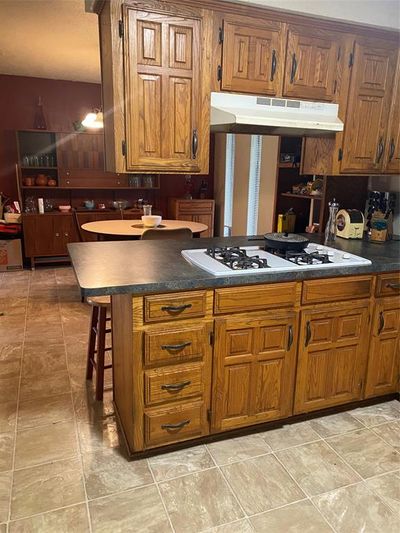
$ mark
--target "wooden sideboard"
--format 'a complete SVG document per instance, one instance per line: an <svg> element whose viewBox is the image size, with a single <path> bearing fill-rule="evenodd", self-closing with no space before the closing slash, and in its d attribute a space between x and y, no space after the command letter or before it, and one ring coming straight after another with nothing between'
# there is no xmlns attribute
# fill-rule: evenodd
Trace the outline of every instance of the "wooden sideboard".
<svg viewBox="0 0 400 533"><path fill-rule="evenodd" d="M172 219L181 220L188 220L205 224L208 226L208 230L202 233L201 237L214 237L214 223L215 201L210 199L192 199L170 198L168 200L168 217Z"/></svg>

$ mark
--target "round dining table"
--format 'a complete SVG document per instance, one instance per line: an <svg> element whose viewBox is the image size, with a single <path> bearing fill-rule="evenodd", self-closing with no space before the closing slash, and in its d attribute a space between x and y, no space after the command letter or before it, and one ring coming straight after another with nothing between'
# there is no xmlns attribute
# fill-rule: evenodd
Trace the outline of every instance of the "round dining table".
<svg viewBox="0 0 400 533"><path fill-rule="evenodd" d="M99 240L109 240L113 238L140 239L143 232L150 228L144 226L141 220L108 220L89 222L82 224L81 228L86 231L97 234ZM189 228L195 237L208 229L208 226L204 224L196 222L181 220L167 220L163 219L161 223L157 228L159 231L171 229Z"/></svg>

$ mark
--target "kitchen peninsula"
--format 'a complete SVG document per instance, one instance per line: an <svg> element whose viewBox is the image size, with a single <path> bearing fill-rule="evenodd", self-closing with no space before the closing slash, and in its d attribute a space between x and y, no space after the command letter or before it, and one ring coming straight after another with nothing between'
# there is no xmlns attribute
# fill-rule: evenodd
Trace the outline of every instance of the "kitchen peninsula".
<svg viewBox="0 0 400 533"><path fill-rule="evenodd" d="M383 245L362 241L336 240L334 248L371 260L371 264L257 274L252 272L234 276L215 276L188 263L181 255L181 250L219 246L247 246L264 243L237 237L186 241L144 242L102 242L69 244L69 252L83 296L112 295L114 403L131 457L139 457L142 453L174 444L251 426L372 398L399 394L400 287L400 242L392 241Z"/></svg>

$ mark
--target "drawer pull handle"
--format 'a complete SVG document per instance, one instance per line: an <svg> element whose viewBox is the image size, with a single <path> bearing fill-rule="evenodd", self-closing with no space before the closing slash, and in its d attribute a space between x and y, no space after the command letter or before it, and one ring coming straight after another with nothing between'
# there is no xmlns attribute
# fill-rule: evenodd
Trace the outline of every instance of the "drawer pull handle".
<svg viewBox="0 0 400 533"><path fill-rule="evenodd" d="M188 341L180 344L172 345L161 345L161 349L164 350L174 351L178 351L191 345L192 343Z"/></svg>
<svg viewBox="0 0 400 533"><path fill-rule="evenodd" d="M181 422L174 424L163 424L161 425L161 429L172 430L176 429L180 429L189 424L191 420L189 419L188 419Z"/></svg>
<svg viewBox="0 0 400 533"><path fill-rule="evenodd" d="M385 324L383 311L381 311L379 315L379 320L378 335L380 335L380 334L384 328Z"/></svg>
<svg viewBox="0 0 400 533"><path fill-rule="evenodd" d="M307 347L309 344L311 337L311 328L310 321L307 321L306 326L306 333L305 346Z"/></svg>
<svg viewBox="0 0 400 533"><path fill-rule="evenodd" d="M173 391L180 391L191 384L191 381L189 380L184 382L172 384L163 384L161 387L162 390Z"/></svg>
<svg viewBox="0 0 400 533"><path fill-rule="evenodd" d="M164 311L175 313L181 312L192 307L192 304L181 304L183 305L176 306L170 305L172 306L165 306L161 307L161 310Z"/></svg>
<svg viewBox="0 0 400 533"><path fill-rule="evenodd" d="M292 325L289 325L288 330L288 338L287 351L290 351L290 349L293 343L293 329Z"/></svg>
<svg viewBox="0 0 400 533"><path fill-rule="evenodd" d="M390 288L395 290L400 289L400 283L387 283L386 286L388 288Z"/></svg>

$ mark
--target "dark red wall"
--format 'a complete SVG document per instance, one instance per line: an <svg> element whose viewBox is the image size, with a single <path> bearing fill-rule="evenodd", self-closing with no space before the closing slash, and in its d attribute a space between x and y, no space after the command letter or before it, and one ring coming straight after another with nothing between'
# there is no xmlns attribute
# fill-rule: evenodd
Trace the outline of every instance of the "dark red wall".
<svg viewBox="0 0 400 533"><path fill-rule="evenodd" d="M0 74L0 191L14 199L17 198L15 167L17 160L16 141L15 130L33 129L35 110L38 98L42 97L45 117L48 130L66 132L73 131L73 122L81 119L94 107L101 107L101 86L97 84L3 75ZM160 191L138 192L133 191L121 192L117 196L133 201L138 195L146 198L162 211L163 216L167 216L167 198L171 196L182 197L185 191L185 177L180 175L165 175L160 177ZM193 176L193 198L198 197L202 176ZM213 188L212 177L208 175L208 196L212 198ZM99 191L96 195L97 201L101 201L102 197L107 195ZM86 197L94 196L87 192Z"/></svg>
<svg viewBox="0 0 400 533"><path fill-rule="evenodd" d="M48 129L58 131L73 131L73 122L82 119L91 108L101 106L101 89L99 84L55 80L15 76L0 75L0 190L16 199L16 193L15 164L17 160L15 130L33 128L36 103L39 96L43 98L43 107Z"/></svg>

